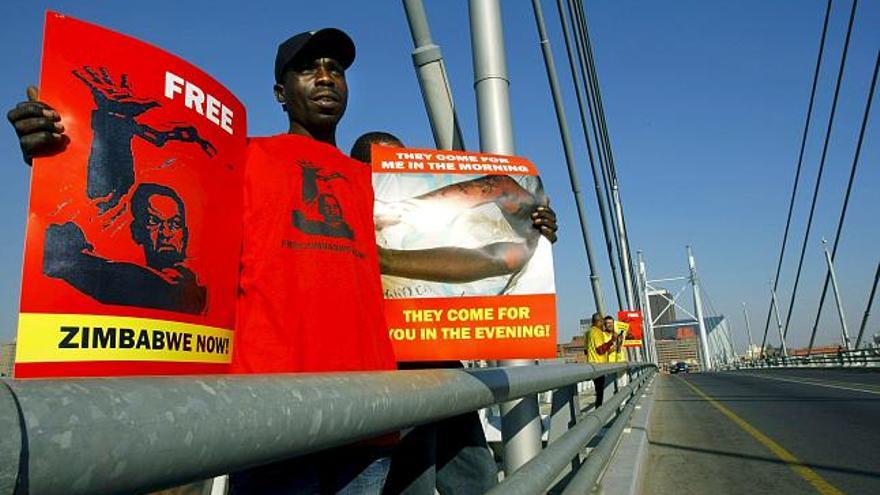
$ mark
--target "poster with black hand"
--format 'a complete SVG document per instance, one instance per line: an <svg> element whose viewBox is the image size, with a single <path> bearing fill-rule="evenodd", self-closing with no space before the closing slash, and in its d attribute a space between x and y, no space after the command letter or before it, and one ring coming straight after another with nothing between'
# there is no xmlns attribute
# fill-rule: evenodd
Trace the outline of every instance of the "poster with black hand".
<svg viewBox="0 0 880 495"><path fill-rule="evenodd" d="M245 108L230 92L197 67L139 40L50 11L46 18L39 98L60 113L69 145L54 156L34 159L26 237L15 374L19 377L139 375L224 372L231 358L240 249L241 187L246 139Z"/></svg>

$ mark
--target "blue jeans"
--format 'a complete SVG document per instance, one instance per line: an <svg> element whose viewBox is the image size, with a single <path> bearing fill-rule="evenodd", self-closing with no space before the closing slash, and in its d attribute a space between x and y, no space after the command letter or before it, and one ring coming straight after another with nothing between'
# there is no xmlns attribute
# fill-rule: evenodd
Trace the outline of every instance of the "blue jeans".
<svg viewBox="0 0 880 495"><path fill-rule="evenodd" d="M378 447L358 446L348 446L255 468L232 474L230 478L230 495L298 495L302 494L371 495L381 495L390 466L390 450Z"/></svg>
<svg viewBox="0 0 880 495"><path fill-rule="evenodd" d="M497 484L497 465L485 439L478 413L471 412L432 424L419 426L403 437L392 458L391 469L383 491L387 495L434 495L435 489L442 495L472 495L483 494Z"/></svg>
<svg viewBox="0 0 880 495"><path fill-rule="evenodd" d="M475 411L417 427L403 437L394 452L384 491L385 495L434 495L435 489L442 495L460 495L483 494L497 484L497 466L492 453L488 446L479 416ZM399 363L399 369L463 368L460 361L451 362Z"/></svg>

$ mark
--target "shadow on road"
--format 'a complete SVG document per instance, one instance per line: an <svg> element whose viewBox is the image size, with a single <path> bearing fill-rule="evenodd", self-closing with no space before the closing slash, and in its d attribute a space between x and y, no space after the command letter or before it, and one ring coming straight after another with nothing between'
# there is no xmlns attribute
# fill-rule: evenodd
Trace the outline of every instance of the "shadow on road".
<svg viewBox="0 0 880 495"><path fill-rule="evenodd" d="M649 437L649 442L651 446L655 446L688 451L710 455L714 455L759 461L783 465L788 465L790 464L778 458L731 452L714 449L662 442L653 441ZM821 464L807 463L798 463L798 464L809 468L849 474L876 479L880 479L880 471L868 471L843 467Z"/></svg>
<svg viewBox="0 0 880 495"><path fill-rule="evenodd" d="M719 395L713 394L712 398L722 402L832 402L839 402L843 403L858 402L873 402L880 401L880 397L876 398L843 398L821 397L801 397L779 398L764 396L732 395ZM655 399L655 402L705 402L703 398L693 397L695 398L671 399Z"/></svg>

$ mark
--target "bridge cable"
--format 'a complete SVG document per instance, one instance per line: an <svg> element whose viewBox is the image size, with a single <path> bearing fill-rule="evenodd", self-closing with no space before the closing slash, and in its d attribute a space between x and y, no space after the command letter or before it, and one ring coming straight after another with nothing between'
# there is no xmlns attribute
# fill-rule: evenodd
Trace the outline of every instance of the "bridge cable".
<svg viewBox="0 0 880 495"><path fill-rule="evenodd" d="M624 239L623 250L628 265L631 278L630 282L632 287L637 287L635 272L624 212L623 205L612 147L608 130L600 88L593 52L586 13L584 7L583 0L577 0L580 21L583 29L588 63L595 90L600 126L608 160L609 176L613 193L617 195L617 200L620 204L620 217L621 229L620 236Z"/></svg>
<svg viewBox="0 0 880 495"><path fill-rule="evenodd" d="M828 0L825 15L813 79L805 125L803 132L799 155L783 238L782 245L777 266L774 284L774 291L777 291L793 212L803 162L804 152L811 120L817 85L824 49L828 25L833 0ZM763 357L763 351L766 341L773 309L772 300L769 304L761 347L761 354Z"/></svg>
<svg viewBox="0 0 880 495"><path fill-rule="evenodd" d="M874 299L878 283L880 279L880 261L878 264L873 283L868 299L867 305L864 313L857 338L855 344L855 349L858 349L867 324Z"/></svg>
<svg viewBox="0 0 880 495"><path fill-rule="evenodd" d="M846 213L859 161L862 146L871 108L873 98L876 86L878 74L878 68L880 68L880 51L878 51L873 72L871 85L868 94L863 117L860 128L859 135L842 207L839 218L833 247L831 255L832 262L836 255L843 228ZM831 275L831 270L827 271L816 316L812 330L808 352L808 356L812 349L823 307ZM843 342L848 348L849 342Z"/></svg>
<svg viewBox="0 0 880 495"><path fill-rule="evenodd" d="M615 249L616 239L613 233L609 229L609 216L606 216L606 204L608 205L608 215L610 215L610 203L603 201L602 190L599 181L599 169L594 158L587 122L587 114L581 92L580 81L575 65L575 58L570 41L567 20L562 4L562 0L557 0L557 8L561 22L569 66L576 96L581 124L587 149L587 155L590 162L599 211L606 243L606 248L609 259L618 307L623 307L623 297L617 275L617 268L615 264L613 253ZM597 160L602 160L601 152L598 148L599 144L597 140ZM573 33L575 43L577 43L577 32ZM581 72L584 78L586 78L582 65ZM592 124L592 112L590 115Z"/></svg>
<svg viewBox="0 0 880 495"><path fill-rule="evenodd" d="M700 279L700 293L704 296L709 312L715 317L720 318L717 320L720 332L725 329L720 326L723 321L727 321L727 328L726 339L730 346L733 352L733 358L736 359L736 343L734 337L734 333L731 329L731 324L724 315L724 314L720 312L706 289L705 279L701 274ZM707 327L707 339L710 332ZM719 335L718 341L723 340Z"/></svg>
<svg viewBox="0 0 880 495"><path fill-rule="evenodd" d="M852 6L844 45L838 72L833 99L824 140L822 153L818 170L809 214L803 241L793 288L785 324L783 335L787 335L795 301L804 259L821 184L831 134L847 58L848 50L858 4L858 0L854 0Z"/></svg>
<svg viewBox="0 0 880 495"><path fill-rule="evenodd" d="M602 187L608 206L608 214L612 222L612 232L614 236L614 249L617 253L618 259L621 269L620 277L625 286L625 259L622 255L621 232L618 224L614 199L611 190L611 184L609 162L609 153L606 142L603 138L602 127L598 100L599 96L598 87L594 78L588 48L589 36L586 32L575 0L568 0L567 7L572 26L578 56L579 68L582 75L591 121L591 126L597 150L602 179ZM619 308L623 307L624 303L620 303ZM620 298L625 301L626 297Z"/></svg>
<svg viewBox="0 0 880 495"><path fill-rule="evenodd" d="M583 25L580 20L579 13L574 0L568 0L567 4L568 12L574 31L580 71L584 80L585 90L588 98L587 102L589 106L593 136L596 142L598 156L601 167L603 188L609 208L614 204L611 195L611 187L610 170L608 165L607 150L602 135L592 75L588 69L587 52ZM613 224L615 236L620 236L616 222Z"/></svg>
<svg viewBox="0 0 880 495"><path fill-rule="evenodd" d="M591 42L582 1L569 0L568 5L570 15L580 42L579 51L582 72L586 69L585 79L588 83L587 90L591 97L588 101L590 105L591 115L595 117L594 133L597 143L597 147L601 152L600 157L604 156L604 160L600 160L603 166L602 170L609 205L620 203L620 213L612 206L611 214L620 221L613 224L617 238L618 255L623 269L621 274L622 278L629 272L629 279L624 282L635 289L638 285L635 279L635 272L629 247L629 242L623 218L623 211L613 154L610 142L601 94Z"/></svg>

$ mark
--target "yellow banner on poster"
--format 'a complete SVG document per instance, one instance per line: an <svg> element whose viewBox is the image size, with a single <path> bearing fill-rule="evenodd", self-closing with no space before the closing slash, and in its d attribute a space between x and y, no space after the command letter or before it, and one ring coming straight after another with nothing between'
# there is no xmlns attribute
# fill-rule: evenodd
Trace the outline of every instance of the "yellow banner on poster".
<svg viewBox="0 0 880 495"><path fill-rule="evenodd" d="M207 363L230 363L232 354L233 332L219 328L165 320L101 315L30 313L20 313L18 339L16 353L16 363L101 361L165 361Z"/></svg>

